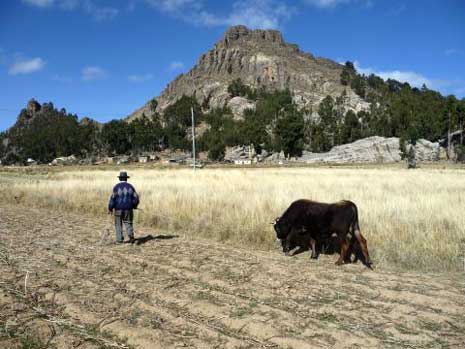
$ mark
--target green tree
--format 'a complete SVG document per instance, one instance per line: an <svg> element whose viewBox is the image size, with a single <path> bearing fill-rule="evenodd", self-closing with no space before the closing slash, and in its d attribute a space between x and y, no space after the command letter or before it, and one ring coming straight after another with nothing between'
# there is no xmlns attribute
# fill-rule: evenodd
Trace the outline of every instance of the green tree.
<svg viewBox="0 0 465 349"><path fill-rule="evenodd" d="M256 99L256 91L248 86L244 84L240 78L237 78L230 83L227 90L231 97L235 97L239 96L242 97L246 97L253 100Z"/></svg>
<svg viewBox="0 0 465 349"><path fill-rule="evenodd" d="M366 83L365 78L357 74L352 79L350 85L351 87L355 92L358 95L362 98L365 98L366 94Z"/></svg>
<svg viewBox="0 0 465 349"><path fill-rule="evenodd" d="M157 102L156 98L153 98L149 103L149 107L150 111L154 114L155 113L158 106L158 100Z"/></svg>
<svg viewBox="0 0 465 349"><path fill-rule="evenodd" d="M297 110L296 106L292 106L281 111L274 130L276 141L275 140L277 146L275 150L279 151L283 151L286 157L293 156L300 156L304 147L304 121L303 114Z"/></svg>
<svg viewBox="0 0 465 349"><path fill-rule="evenodd" d="M361 125L357 116L351 109L346 113L342 127L342 143L350 143L355 141L361 138Z"/></svg>
<svg viewBox="0 0 465 349"><path fill-rule="evenodd" d="M44 103L41 110L40 114L34 117L30 123L20 128L12 131L13 146L19 150L17 154L20 161L24 161L29 157L43 163L49 162L57 157L68 156L73 154L78 155L82 154L83 145L79 126L76 115L67 114L65 110L59 111L54 108L52 103Z"/></svg>
<svg viewBox="0 0 465 349"><path fill-rule="evenodd" d="M341 73L340 80L342 85L349 85L356 74L356 70L352 62L348 61L345 64Z"/></svg>
<svg viewBox="0 0 465 349"><path fill-rule="evenodd" d="M335 112L335 106L334 99L329 95L324 98L319 107L318 112L320 119L319 125L320 125L322 133L322 139L320 151L326 151L330 150L335 143L335 136L337 129L336 117Z"/></svg>
<svg viewBox="0 0 465 349"><path fill-rule="evenodd" d="M203 114L200 106L195 98L183 95L183 96L165 110L164 117L165 122L164 135L166 136L169 147L175 149L190 150L190 143L187 138L187 130L191 128L192 119L191 114L191 108L193 108L195 116L195 125L198 125L203 119Z"/></svg>
<svg viewBox="0 0 465 349"><path fill-rule="evenodd" d="M105 146L108 152L114 154L112 155L127 154L132 148L132 141L134 130L131 124L126 123L125 121L119 120L112 120L104 125L102 129L102 139Z"/></svg>

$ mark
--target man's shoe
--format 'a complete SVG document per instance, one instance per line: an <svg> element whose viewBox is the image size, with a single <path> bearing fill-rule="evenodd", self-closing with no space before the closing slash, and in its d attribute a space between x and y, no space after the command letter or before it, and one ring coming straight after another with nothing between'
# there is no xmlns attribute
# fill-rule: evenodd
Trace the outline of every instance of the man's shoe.
<svg viewBox="0 0 465 349"><path fill-rule="evenodd" d="M136 242L136 241L134 237L130 237L128 243L131 243L132 244Z"/></svg>
<svg viewBox="0 0 465 349"><path fill-rule="evenodd" d="M124 242L125 241L121 241L117 240L116 243L117 244L123 244Z"/></svg>

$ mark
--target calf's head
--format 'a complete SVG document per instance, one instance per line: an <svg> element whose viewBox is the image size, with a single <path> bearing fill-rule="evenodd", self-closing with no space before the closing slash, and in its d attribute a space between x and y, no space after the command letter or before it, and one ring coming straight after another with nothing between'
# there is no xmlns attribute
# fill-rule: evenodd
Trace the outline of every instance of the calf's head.
<svg viewBox="0 0 465 349"><path fill-rule="evenodd" d="M290 231L290 227L289 224L287 224L286 220L281 218L277 218L272 224L276 233L277 238L281 240L286 238L288 235Z"/></svg>

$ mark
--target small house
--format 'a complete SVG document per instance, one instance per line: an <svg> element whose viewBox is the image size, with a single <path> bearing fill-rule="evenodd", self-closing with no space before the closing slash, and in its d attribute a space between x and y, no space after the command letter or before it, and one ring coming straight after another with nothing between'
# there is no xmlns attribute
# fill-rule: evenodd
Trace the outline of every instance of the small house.
<svg viewBox="0 0 465 349"><path fill-rule="evenodd" d="M26 162L27 165L30 166L37 165L37 161L33 160L35 159L29 158L28 158Z"/></svg>
<svg viewBox="0 0 465 349"><path fill-rule="evenodd" d="M139 156L138 161L140 163L148 163L149 157L145 156Z"/></svg>
<svg viewBox="0 0 465 349"><path fill-rule="evenodd" d="M235 165L250 165L252 164L252 160L250 159L242 158L238 158L240 159L235 159L234 162Z"/></svg>
<svg viewBox="0 0 465 349"><path fill-rule="evenodd" d="M118 165L125 164L129 163L129 157L127 156L121 156L120 158L119 156L117 163Z"/></svg>

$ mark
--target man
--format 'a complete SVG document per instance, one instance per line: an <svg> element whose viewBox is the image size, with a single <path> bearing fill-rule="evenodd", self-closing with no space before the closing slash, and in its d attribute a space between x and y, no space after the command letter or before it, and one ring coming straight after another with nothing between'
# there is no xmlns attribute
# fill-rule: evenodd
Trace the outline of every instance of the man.
<svg viewBox="0 0 465 349"><path fill-rule="evenodd" d="M114 211L116 234L116 243L124 243L122 223L124 223L129 240L129 244L134 242L133 220L133 210L136 209L139 203L139 197L134 187L126 181L130 178L126 172L120 172L119 178L120 182L113 188L113 192L110 198L108 208L108 213L112 215Z"/></svg>

